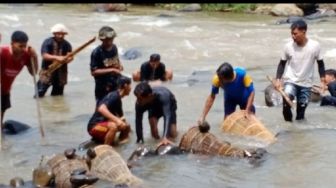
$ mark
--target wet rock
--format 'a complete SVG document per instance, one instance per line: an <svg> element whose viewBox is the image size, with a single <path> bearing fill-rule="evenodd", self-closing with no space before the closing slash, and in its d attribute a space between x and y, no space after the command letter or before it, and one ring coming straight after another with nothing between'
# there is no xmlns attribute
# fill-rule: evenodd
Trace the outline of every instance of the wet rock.
<svg viewBox="0 0 336 188"><path fill-rule="evenodd" d="M320 19L321 18L332 17L336 16L336 12L333 10L329 10L323 9L325 10L319 10L316 12L312 14L306 16L303 18L310 20Z"/></svg>
<svg viewBox="0 0 336 188"><path fill-rule="evenodd" d="M272 15L277 16L303 16L303 11L294 4L277 4L272 8L271 13Z"/></svg>
<svg viewBox="0 0 336 188"><path fill-rule="evenodd" d="M320 3L322 4L317 4L319 9L331 10L335 10L336 12L336 3L331 3L325 4L327 3Z"/></svg>
<svg viewBox="0 0 336 188"><path fill-rule="evenodd" d="M24 123L18 121L12 120L8 120L4 122L4 133L7 134L12 134L10 135L18 134L25 131L30 128L30 126Z"/></svg>
<svg viewBox="0 0 336 188"><path fill-rule="evenodd" d="M119 11L127 11L127 8L126 4L110 3L106 4L95 4L94 7L95 5L95 10L100 12L104 12Z"/></svg>
<svg viewBox="0 0 336 188"><path fill-rule="evenodd" d="M179 9L179 11L184 12L190 12L201 11L202 9L201 5L196 3L192 4L188 4L183 7L184 8Z"/></svg>
<svg viewBox="0 0 336 188"><path fill-rule="evenodd" d="M23 184L25 184L23 179L20 177L14 177L16 178L12 178L10 181L10 186L15 188L20 187L25 185Z"/></svg>
<svg viewBox="0 0 336 188"><path fill-rule="evenodd" d="M134 60L142 56L142 54L138 48L132 48L128 50L122 55L123 60L124 59L129 60Z"/></svg>
<svg viewBox="0 0 336 188"><path fill-rule="evenodd" d="M296 6L302 10L304 14L305 15L309 15L314 13L317 12L318 5L315 3L297 3Z"/></svg>
<svg viewBox="0 0 336 188"><path fill-rule="evenodd" d="M271 107L272 106L277 106L281 104L283 99L280 93L276 90L272 84L268 85L264 91L265 99L265 101L266 105Z"/></svg>

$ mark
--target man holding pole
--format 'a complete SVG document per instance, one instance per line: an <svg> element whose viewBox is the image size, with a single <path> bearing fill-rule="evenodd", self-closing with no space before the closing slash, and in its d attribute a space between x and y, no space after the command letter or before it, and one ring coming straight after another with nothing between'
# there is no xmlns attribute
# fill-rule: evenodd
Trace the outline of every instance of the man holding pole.
<svg viewBox="0 0 336 188"><path fill-rule="evenodd" d="M317 60L318 67L318 71L320 76L322 92L325 90L325 72L324 63L322 58L320 54L320 44L316 41L313 40L306 37L307 25L304 20L298 20L291 25L291 33L293 41L288 42L285 46L284 51L278 66L276 76L276 87L278 90L282 90L281 81L281 77L284 82L284 92L289 96L290 100L294 100L295 96L297 99L297 109L296 120L300 120L304 119L305 111L310 99L311 89L313 80L314 64ZM283 114L285 121L292 121L292 114L290 105L284 99L283 106ZM285 70L285 68L287 62L287 66Z"/></svg>
<svg viewBox="0 0 336 188"><path fill-rule="evenodd" d="M66 40L64 38L65 35L68 34L68 29L64 25L59 23L55 25L51 28L51 32L54 36L46 39L43 43L41 48L42 58L42 65L41 70L39 76L40 76L37 84L38 88L38 93L39 97L43 97L51 85L53 87L51 93L52 96L63 95L64 87L67 82L67 64L73 60L73 56L67 57L66 55L72 51L72 47L70 43ZM48 71L48 67L54 62L62 63L62 66L50 74L46 74Z"/></svg>
<svg viewBox="0 0 336 188"><path fill-rule="evenodd" d="M25 65L28 69L29 73L34 76L36 74L38 65L37 62L37 55L35 51L32 47L27 47L28 37L26 33L22 31L14 31L11 37L11 46L4 46L0 47L1 67L1 126L3 129L3 117L6 110L11 107L10 98L10 93L11 87L16 77L21 71Z"/></svg>

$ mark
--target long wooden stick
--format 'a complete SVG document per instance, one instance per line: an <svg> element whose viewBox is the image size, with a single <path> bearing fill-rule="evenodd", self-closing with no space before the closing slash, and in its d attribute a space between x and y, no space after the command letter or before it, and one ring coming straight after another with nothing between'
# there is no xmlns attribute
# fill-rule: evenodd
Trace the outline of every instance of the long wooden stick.
<svg viewBox="0 0 336 188"><path fill-rule="evenodd" d="M78 53L86 47L95 41L96 37L94 37L82 45L66 55L65 59L72 57ZM47 73L49 75L59 68L64 64L57 61L54 61L53 63L48 66Z"/></svg>
<svg viewBox="0 0 336 188"><path fill-rule="evenodd" d="M294 104L283 90L277 88L273 78L268 75L267 74L267 79L271 82L274 87L282 96L290 106L291 107L293 108L294 106Z"/></svg>
<svg viewBox="0 0 336 188"><path fill-rule="evenodd" d="M43 138L45 137L43 125L41 119L41 111L39 101L38 89L37 85L35 67L36 69L35 65L34 61L35 61L33 57L32 56L30 60L31 62L33 75L33 79L35 92L36 102L37 114L38 118L39 128L41 135L42 139Z"/></svg>

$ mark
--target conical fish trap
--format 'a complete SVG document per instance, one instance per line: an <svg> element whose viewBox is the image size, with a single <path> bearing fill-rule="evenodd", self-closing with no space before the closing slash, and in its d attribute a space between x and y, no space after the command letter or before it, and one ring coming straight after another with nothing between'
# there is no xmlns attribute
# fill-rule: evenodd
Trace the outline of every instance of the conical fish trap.
<svg viewBox="0 0 336 188"><path fill-rule="evenodd" d="M122 158L111 146L107 145L99 145L94 148L96 155L96 156L91 162L91 172L98 177L105 180L110 181L115 184L137 185L141 184L142 181L131 173L126 163Z"/></svg>
<svg viewBox="0 0 336 188"><path fill-rule="evenodd" d="M212 134L208 132L206 133L202 133L200 132L198 127L197 126L189 129L182 137L179 147L183 150L197 154L212 155L228 156L235 157L243 157L244 155L244 151L240 149L232 147L230 143L228 142L222 142L219 140Z"/></svg>
<svg viewBox="0 0 336 188"><path fill-rule="evenodd" d="M70 181L71 174L74 170L81 169L85 169L86 171L90 171L85 161L81 159L77 158L72 159L68 159L62 154L58 154L49 160L48 159L47 165L51 166L52 171L55 176L55 184L57 188L68 188L72 187L72 185Z"/></svg>
<svg viewBox="0 0 336 188"><path fill-rule="evenodd" d="M231 133L239 135L248 136L253 136L257 138L261 139L270 143L273 143L276 139L273 133L270 132L256 117L256 116L251 114L249 119L246 118L243 110L239 111L237 111L229 115L223 122L221 126L221 130L224 132Z"/></svg>

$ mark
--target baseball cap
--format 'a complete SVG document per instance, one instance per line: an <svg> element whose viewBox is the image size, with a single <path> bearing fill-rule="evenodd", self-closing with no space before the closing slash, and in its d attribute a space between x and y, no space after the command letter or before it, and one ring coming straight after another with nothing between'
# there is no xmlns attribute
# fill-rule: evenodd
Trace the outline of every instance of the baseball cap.
<svg viewBox="0 0 336 188"><path fill-rule="evenodd" d="M111 27L107 26L103 26L99 31L99 39L113 38L116 37L116 33Z"/></svg>

